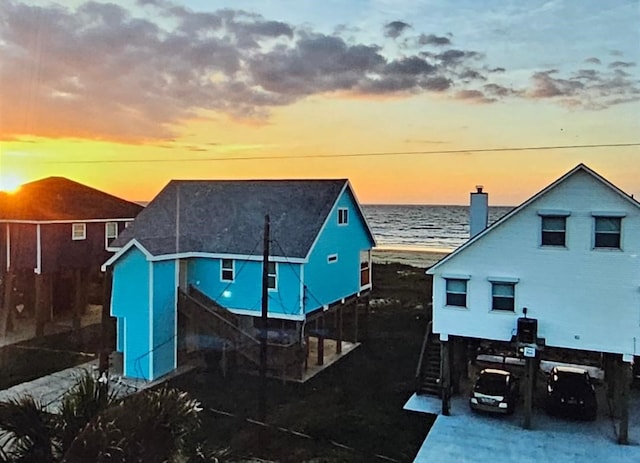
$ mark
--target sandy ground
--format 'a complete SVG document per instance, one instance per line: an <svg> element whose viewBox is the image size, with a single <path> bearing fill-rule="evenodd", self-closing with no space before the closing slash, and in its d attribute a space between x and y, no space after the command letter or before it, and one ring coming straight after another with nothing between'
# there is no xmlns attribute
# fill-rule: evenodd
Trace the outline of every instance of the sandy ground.
<svg viewBox="0 0 640 463"><path fill-rule="evenodd" d="M392 248L378 247L373 250L372 257L373 262L381 264L394 263L400 263L426 269L430 267L443 258L447 256L449 252L445 250L432 250L421 248Z"/></svg>

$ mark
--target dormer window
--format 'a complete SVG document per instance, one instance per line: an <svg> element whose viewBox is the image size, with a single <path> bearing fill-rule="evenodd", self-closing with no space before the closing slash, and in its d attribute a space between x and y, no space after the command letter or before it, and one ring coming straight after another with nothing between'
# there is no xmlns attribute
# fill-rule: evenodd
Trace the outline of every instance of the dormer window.
<svg viewBox="0 0 640 463"><path fill-rule="evenodd" d="M347 225L348 223L348 209L346 208L339 208L338 211L338 225Z"/></svg>

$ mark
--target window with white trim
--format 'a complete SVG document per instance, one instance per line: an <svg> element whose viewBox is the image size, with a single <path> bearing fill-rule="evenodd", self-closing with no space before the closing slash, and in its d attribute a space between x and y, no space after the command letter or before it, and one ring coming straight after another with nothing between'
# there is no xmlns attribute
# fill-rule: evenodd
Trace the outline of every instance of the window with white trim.
<svg viewBox="0 0 640 463"><path fill-rule="evenodd" d="M515 311L515 283L505 282L492 282L492 310L507 311Z"/></svg>
<svg viewBox="0 0 640 463"><path fill-rule="evenodd" d="M620 249L621 245L621 233L622 217L599 217L597 216L593 218L595 222L594 227L594 248L607 248Z"/></svg>
<svg viewBox="0 0 640 463"><path fill-rule="evenodd" d="M230 282L234 281L234 259L222 259L221 264L221 281L225 281Z"/></svg>
<svg viewBox="0 0 640 463"><path fill-rule="evenodd" d="M338 225L347 225L348 223L348 209L346 208L339 208L338 211Z"/></svg>
<svg viewBox="0 0 640 463"><path fill-rule="evenodd" d="M566 216L555 216L549 215L547 216L541 216L541 246L566 246Z"/></svg>
<svg viewBox="0 0 640 463"><path fill-rule="evenodd" d="M371 254L370 250L360 250L360 284L361 288L366 286L370 284L371 280L370 274L371 262Z"/></svg>
<svg viewBox="0 0 640 463"><path fill-rule="evenodd" d="M338 260L338 254L331 254L327 256L327 261L329 264L336 263Z"/></svg>
<svg viewBox="0 0 640 463"><path fill-rule="evenodd" d="M106 223L105 224L105 240L107 247L110 243L110 242L118 237L118 226L117 222L108 222Z"/></svg>
<svg viewBox="0 0 640 463"><path fill-rule="evenodd" d="M268 262L267 279L267 285L268 289L275 290L277 289L277 263L273 262Z"/></svg>
<svg viewBox="0 0 640 463"><path fill-rule="evenodd" d="M86 238L86 224L84 223L73 223L72 226L72 240L85 240Z"/></svg>
<svg viewBox="0 0 640 463"><path fill-rule="evenodd" d="M463 279L449 278L445 279L446 283L446 305L451 306L466 307L467 301L467 280Z"/></svg>

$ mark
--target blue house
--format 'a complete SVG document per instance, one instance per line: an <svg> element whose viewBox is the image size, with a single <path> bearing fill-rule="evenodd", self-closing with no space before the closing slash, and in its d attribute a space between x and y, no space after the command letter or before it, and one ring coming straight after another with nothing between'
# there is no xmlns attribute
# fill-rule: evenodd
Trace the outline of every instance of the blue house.
<svg viewBox="0 0 640 463"><path fill-rule="evenodd" d="M177 368L181 352L202 348L205 339L238 351L249 360L254 360L261 326L264 216L270 217L268 273L268 313L270 329L268 333L274 361L280 360L299 370L307 357L300 354L311 320L318 319L368 294L371 288L371 250L375 242L350 183L343 180L198 181L171 181L138 216L133 225L127 228L112 245L121 249L102 266L113 270L111 313L117 320L117 351L123 353L123 372L125 376L153 380ZM277 347L278 341L295 355L285 355Z"/></svg>

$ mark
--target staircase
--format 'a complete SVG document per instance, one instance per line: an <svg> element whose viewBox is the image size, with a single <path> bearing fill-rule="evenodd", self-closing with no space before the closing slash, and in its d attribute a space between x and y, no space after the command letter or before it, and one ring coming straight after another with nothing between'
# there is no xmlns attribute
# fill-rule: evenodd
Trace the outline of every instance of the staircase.
<svg viewBox="0 0 640 463"><path fill-rule="evenodd" d="M236 315L223 308L198 290L190 287L188 294L180 290L178 308L179 312L188 318L197 321L199 331L209 333L227 341L240 353L252 362L258 364L259 358L260 341L239 327L239 320Z"/></svg>
<svg viewBox="0 0 640 463"><path fill-rule="evenodd" d="M188 318L196 321L199 331L211 334L230 343L234 350L255 367L260 366L260 357L261 341L240 327L239 317L218 304L203 293L190 285L188 293L179 289L178 311ZM301 371L305 356L304 350L300 344L300 343L283 344L267 343L267 368L269 376L298 376Z"/></svg>
<svg viewBox="0 0 640 463"><path fill-rule="evenodd" d="M429 321L423 343L418 366L416 372L416 393L420 395L426 394L440 396L441 394L440 380L441 374L441 346L439 336L432 331L432 322Z"/></svg>

